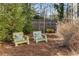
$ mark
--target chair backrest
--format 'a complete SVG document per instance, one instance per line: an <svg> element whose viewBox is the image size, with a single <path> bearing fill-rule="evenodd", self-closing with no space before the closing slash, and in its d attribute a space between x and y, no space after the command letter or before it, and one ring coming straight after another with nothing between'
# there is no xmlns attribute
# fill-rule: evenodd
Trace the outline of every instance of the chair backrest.
<svg viewBox="0 0 79 59"><path fill-rule="evenodd" d="M41 31L35 31L33 32L34 40L37 40L42 39L42 35Z"/></svg>
<svg viewBox="0 0 79 59"><path fill-rule="evenodd" d="M23 32L16 32L18 33L13 33L13 37L15 42L22 41L24 40Z"/></svg>

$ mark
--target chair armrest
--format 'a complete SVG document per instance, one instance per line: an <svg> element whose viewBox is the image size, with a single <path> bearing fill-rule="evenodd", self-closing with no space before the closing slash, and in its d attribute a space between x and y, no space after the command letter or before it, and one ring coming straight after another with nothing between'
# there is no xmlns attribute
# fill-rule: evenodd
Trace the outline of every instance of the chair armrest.
<svg viewBox="0 0 79 59"><path fill-rule="evenodd" d="M24 36L25 40L29 40L29 36L25 35Z"/></svg>
<svg viewBox="0 0 79 59"><path fill-rule="evenodd" d="M25 35L24 36L24 37L27 42L27 44L31 44L29 42L29 36Z"/></svg>
<svg viewBox="0 0 79 59"><path fill-rule="evenodd" d="M46 39L47 39L47 35L46 34L42 34L42 36Z"/></svg>

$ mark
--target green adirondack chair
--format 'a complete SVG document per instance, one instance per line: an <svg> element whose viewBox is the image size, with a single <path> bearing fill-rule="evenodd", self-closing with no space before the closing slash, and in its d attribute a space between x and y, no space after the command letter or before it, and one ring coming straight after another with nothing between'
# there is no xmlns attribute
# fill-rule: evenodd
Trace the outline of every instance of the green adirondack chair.
<svg viewBox="0 0 79 59"><path fill-rule="evenodd" d="M48 40L47 41L47 37L44 33L43 35L41 31L34 31L33 34L34 39L36 42L37 44L39 41L43 41L47 42Z"/></svg>
<svg viewBox="0 0 79 59"><path fill-rule="evenodd" d="M29 37L28 36L24 36L23 32L16 32L18 33L13 33L13 37L15 45L16 46L18 46L18 44L26 43L29 44Z"/></svg>

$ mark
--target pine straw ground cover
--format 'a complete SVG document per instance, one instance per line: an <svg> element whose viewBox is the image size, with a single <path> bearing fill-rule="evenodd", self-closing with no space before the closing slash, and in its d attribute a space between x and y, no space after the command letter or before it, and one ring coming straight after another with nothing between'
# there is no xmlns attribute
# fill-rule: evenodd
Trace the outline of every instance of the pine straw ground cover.
<svg viewBox="0 0 79 59"><path fill-rule="evenodd" d="M57 39L61 39L61 37L55 35L48 35L48 43L45 43L45 42L40 42L37 44L33 41L33 39L30 39L30 44L28 45L27 44L21 44L21 45L15 47L14 44L11 43L2 43L2 44L0 44L0 55L2 55L2 56L60 56L60 55L73 55L73 53L66 48L60 48L59 45L61 45L62 44L63 40L57 40ZM52 37L52 38L49 38L49 37ZM56 39L56 40L55 40Z"/></svg>

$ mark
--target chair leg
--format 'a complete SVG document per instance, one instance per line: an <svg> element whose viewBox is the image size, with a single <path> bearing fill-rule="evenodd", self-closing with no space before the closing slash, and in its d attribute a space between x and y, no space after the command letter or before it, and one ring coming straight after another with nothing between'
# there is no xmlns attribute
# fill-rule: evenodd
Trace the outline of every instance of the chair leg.
<svg viewBox="0 0 79 59"><path fill-rule="evenodd" d="M30 40L27 40L27 44L30 44L29 41Z"/></svg>
<svg viewBox="0 0 79 59"><path fill-rule="evenodd" d="M27 44L31 44L29 42L29 36L25 36L26 41L27 39Z"/></svg>
<svg viewBox="0 0 79 59"><path fill-rule="evenodd" d="M38 43L37 39L36 42L37 43Z"/></svg>
<svg viewBox="0 0 79 59"><path fill-rule="evenodd" d="M47 42L49 41L45 40L47 44Z"/></svg>
<svg viewBox="0 0 79 59"><path fill-rule="evenodd" d="M18 46L18 44L15 44L15 46Z"/></svg>
<svg viewBox="0 0 79 59"><path fill-rule="evenodd" d="M46 38L45 40L46 44L48 41Z"/></svg>

